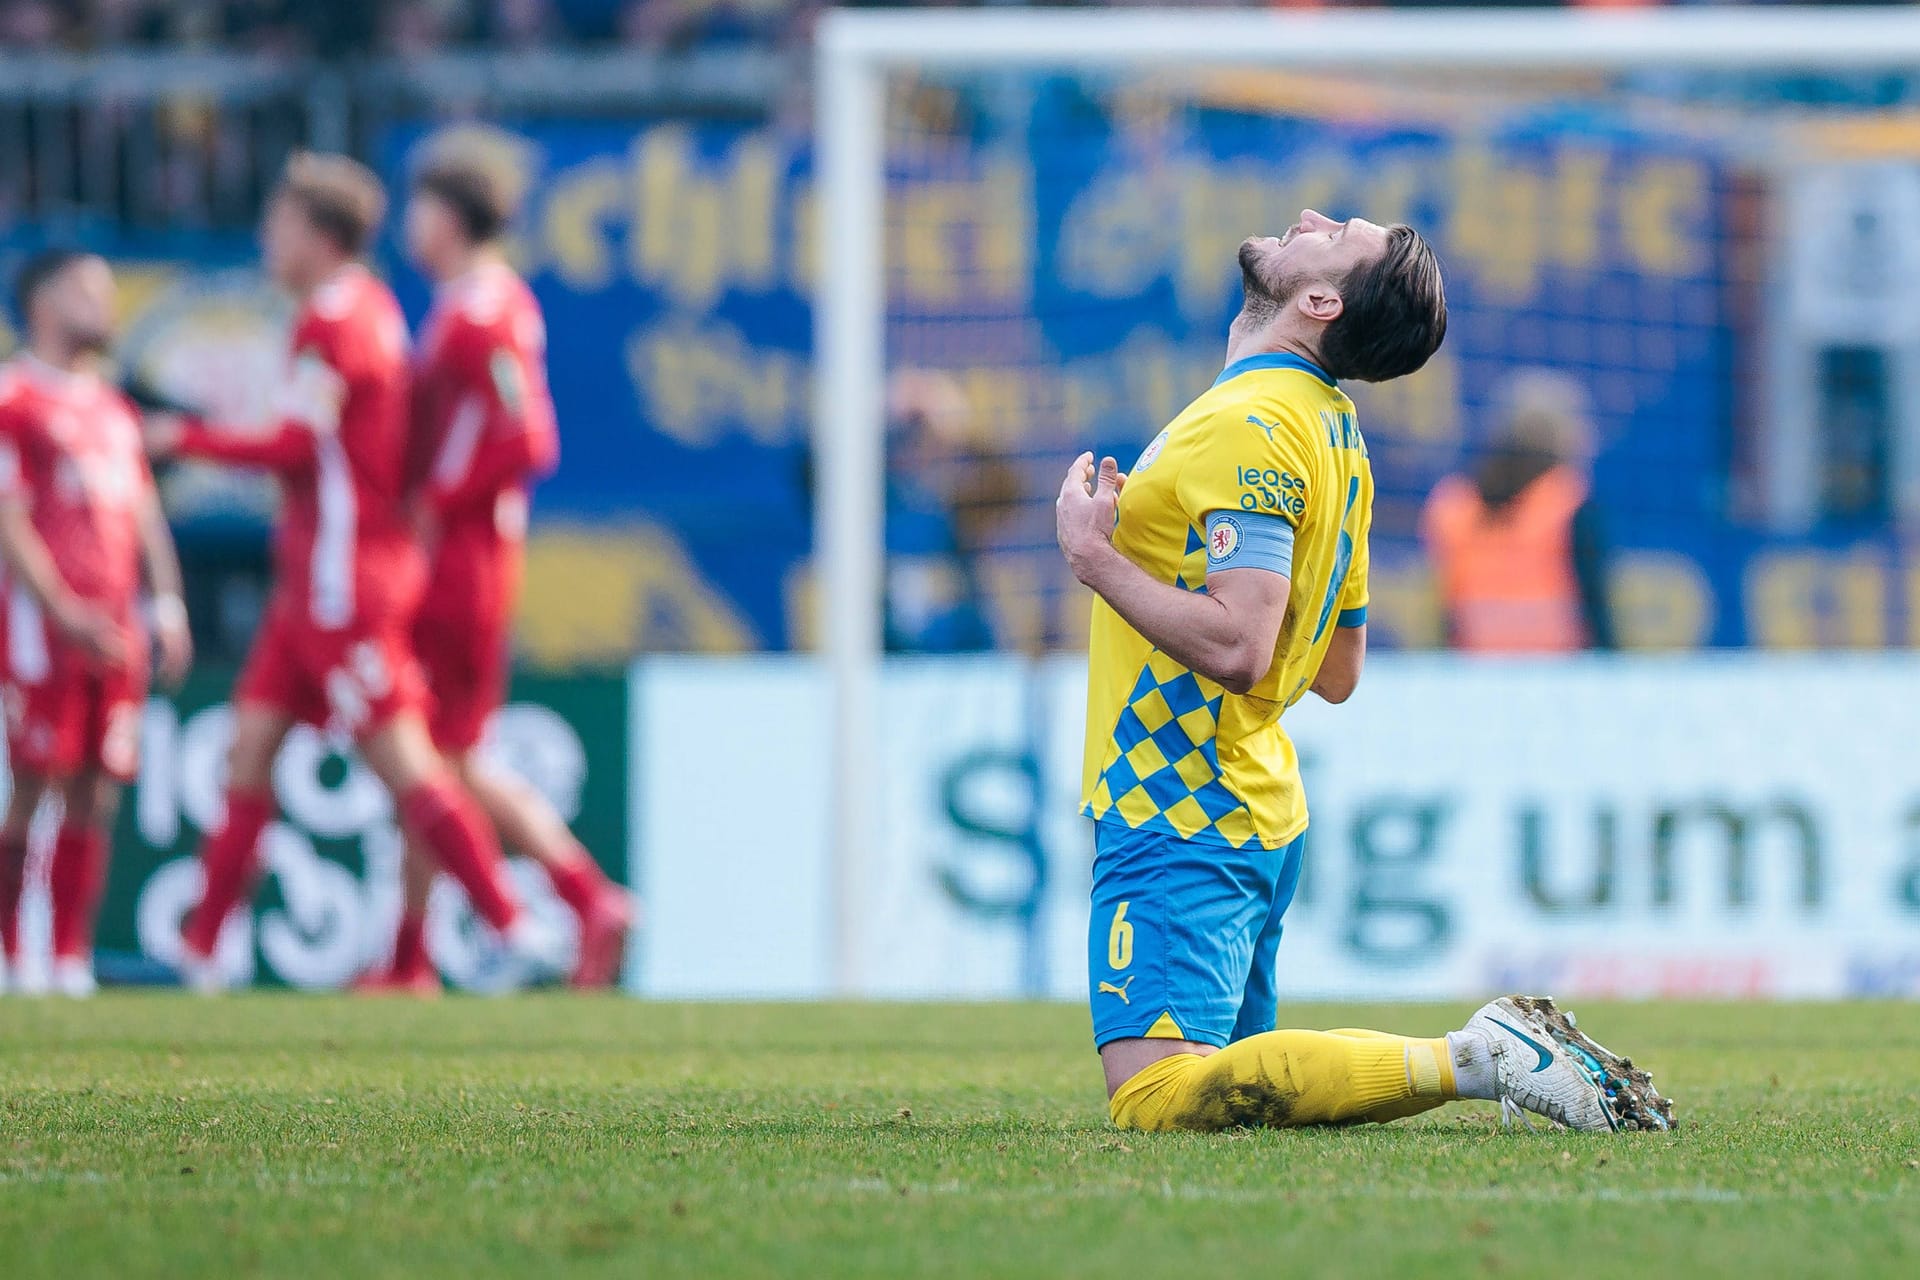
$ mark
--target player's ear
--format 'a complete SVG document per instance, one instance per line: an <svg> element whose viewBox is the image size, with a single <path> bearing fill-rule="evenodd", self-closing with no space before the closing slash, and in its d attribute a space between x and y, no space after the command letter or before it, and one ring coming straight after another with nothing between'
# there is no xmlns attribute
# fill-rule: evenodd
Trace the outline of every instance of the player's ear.
<svg viewBox="0 0 1920 1280"><path fill-rule="evenodd" d="M1344 307L1340 293L1331 283L1322 281L1303 287L1297 294L1298 306L1311 319L1324 324L1331 323L1341 315Z"/></svg>

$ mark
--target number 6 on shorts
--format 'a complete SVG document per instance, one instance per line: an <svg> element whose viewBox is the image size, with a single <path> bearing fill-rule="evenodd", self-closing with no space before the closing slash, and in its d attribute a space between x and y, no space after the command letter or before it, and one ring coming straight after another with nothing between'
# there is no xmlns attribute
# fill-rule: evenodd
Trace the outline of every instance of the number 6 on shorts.
<svg viewBox="0 0 1920 1280"><path fill-rule="evenodd" d="M1108 958L1110 968L1122 971L1130 966L1133 952L1133 927L1125 918L1130 902L1123 900L1117 905L1110 929Z"/></svg>

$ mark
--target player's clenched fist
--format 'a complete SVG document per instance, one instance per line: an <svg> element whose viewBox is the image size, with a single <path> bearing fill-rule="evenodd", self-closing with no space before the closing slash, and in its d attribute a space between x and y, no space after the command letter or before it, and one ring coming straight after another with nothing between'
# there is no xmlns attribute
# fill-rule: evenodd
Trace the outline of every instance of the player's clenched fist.
<svg viewBox="0 0 1920 1280"><path fill-rule="evenodd" d="M173 594L154 597L152 604L153 633L158 660L158 674L166 688L177 689L182 685L192 666L193 648L187 611L181 599Z"/></svg>
<svg viewBox="0 0 1920 1280"><path fill-rule="evenodd" d="M93 602L77 599L69 599L51 607L48 616L59 636L98 667L117 671L126 669L131 659L132 647L127 629L108 612Z"/></svg>
<svg viewBox="0 0 1920 1280"><path fill-rule="evenodd" d="M1099 557L1112 554L1112 532L1117 522L1117 505L1126 477L1112 457L1102 459L1096 472L1093 453L1087 451L1076 458L1064 479L1056 505L1057 540L1076 577L1084 583Z"/></svg>

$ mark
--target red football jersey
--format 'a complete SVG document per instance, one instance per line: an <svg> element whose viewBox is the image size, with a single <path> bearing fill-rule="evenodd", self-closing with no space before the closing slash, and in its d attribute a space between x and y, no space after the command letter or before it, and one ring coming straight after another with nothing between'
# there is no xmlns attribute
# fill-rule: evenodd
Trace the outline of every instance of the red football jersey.
<svg viewBox="0 0 1920 1280"><path fill-rule="evenodd" d="M510 610L527 521L527 496L530 486L558 463L558 435L545 369L545 330L538 303L524 281L505 264L487 263L442 290L423 328L416 364L413 398L414 432L410 471L437 518L439 537L427 608L441 601L475 610Z"/></svg>
<svg viewBox="0 0 1920 1280"><path fill-rule="evenodd" d="M276 592L314 626L329 631L410 612L417 600L423 571L404 508L408 425L409 379L404 320L390 290L367 270L355 263L315 290L295 320L290 346L290 365L276 401L279 423L265 434L235 432L190 422L180 446L183 454L270 468L281 479L283 502L275 546Z"/></svg>
<svg viewBox="0 0 1920 1280"><path fill-rule="evenodd" d="M140 585L140 513L153 485L133 408L118 391L97 376L67 373L28 355L0 368L0 492L24 501L62 579L74 594L103 608L121 621L132 621Z"/></svg>

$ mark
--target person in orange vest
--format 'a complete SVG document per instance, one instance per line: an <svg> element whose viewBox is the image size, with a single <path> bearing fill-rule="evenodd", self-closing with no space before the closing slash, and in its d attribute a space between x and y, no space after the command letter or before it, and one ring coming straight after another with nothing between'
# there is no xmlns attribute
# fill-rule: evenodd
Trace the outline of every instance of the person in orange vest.
<svg viewBox="0 0 1920 1280"><path fill-rule="evenodd" d="M1508 394L1504 418L1473 474L1447 475L1433 489L1423 513L1422 535L1433 563L1451 646L1462 651L1488 653L1553 653L1614 648L1614 633L1606 589L1607 552L1588 477L1593 440L1579 387L1557 375L1541 373L1518 376Z"/></svg>

